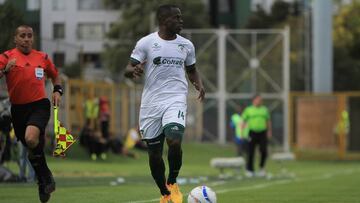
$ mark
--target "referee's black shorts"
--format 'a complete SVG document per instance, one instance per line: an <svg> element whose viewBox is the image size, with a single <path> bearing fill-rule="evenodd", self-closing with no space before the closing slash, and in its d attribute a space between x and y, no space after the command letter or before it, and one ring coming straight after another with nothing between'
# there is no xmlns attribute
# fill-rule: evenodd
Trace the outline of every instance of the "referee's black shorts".
<svg viewBox="0 0 360 203"><path fill-rule="evenodd" d="M12 105L11 109L12 121L16 137L26 146L25 135L25 131L27 126L32 125L38 127L40 131L40 138L39 142L42 146L45 141L45 129L49 120L50 116L50 101L46 98L40 100L26 104L16 105Z"/></svg>

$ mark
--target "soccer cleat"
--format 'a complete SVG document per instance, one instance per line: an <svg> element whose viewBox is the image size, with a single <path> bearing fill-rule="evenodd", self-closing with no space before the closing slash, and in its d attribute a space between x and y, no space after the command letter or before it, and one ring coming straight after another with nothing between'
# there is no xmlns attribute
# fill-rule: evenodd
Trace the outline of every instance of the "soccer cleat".
<svg viewBox="0 0 360 203"><path fill-rule="evenodd" d="M101 153L100 157L102 160L106 160L107 158L107 154L105 153Z"/></svg>
<svg viewBox="0 0 360 203"><path fill-rule="evenodd" d="M245 177L249 178L253 178L255 175L253 171L246 170L245 173Z"/></svg>
<svg viewBox="0 0 360 203"><path fill-rule="evenodd" d="M50 173L50 176L46 177L44 177L40 178L39 183L38 181L38 186L39 198L42 203L47 203L51 196L51 193L55 191L55 182L52 175Z"/></svg>
<svg viewBox="0 0 360 203"><path fill-rule="evenodd" d="M91 159L94 161L98 160L97 159L97 155L94 153L91 154Z"/></svg>
<svg viewBox="0 0 360 203"><path fill-rule="evenodd" d="M161 195L160 202L161 203L173 203L171 200L171 195L163 195L162 197Z"/></svg>
<svg viewBox="0 0 360 203"><path fill-rule="evenodd" d="M258 177L266 177L267 174L265 170L264 169L260 169L260 170L257 174Z"/></svg>
<svg viewBox="0 0 360 203"><path fill-rule="evenodd" d="M182 203L183 201L183 196L181 192L180 191L179 187L177 183L173 184L171 184L167 185L168 188L171 194L171 199L173 203Z"/></svg>

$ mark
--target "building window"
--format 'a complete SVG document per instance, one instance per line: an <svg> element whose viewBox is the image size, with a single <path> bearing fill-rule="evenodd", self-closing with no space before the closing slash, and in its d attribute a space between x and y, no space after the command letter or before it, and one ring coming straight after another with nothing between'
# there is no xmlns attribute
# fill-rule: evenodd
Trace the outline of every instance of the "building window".
<svg viewBox="0 0 360 203"><path fill-rule="evenodd" d="M53 39L64 39L65 37L65 24L63 23L54 23L53 26Z"/></svg>
<svg viewBox="0 0 360 203"><path fill-rule="evenodd" d="M64 67L65 63L65 53L61 52L57 52L53 53L53 60L56 67Z"/></svg>
<svg viewBox="0 0 360 203"><path fill-rule="evenodd" d="M105 32L104 28L104 24L98 23L84 23L78 25L78 39L89 40L102 40L104 37L104 32Z"/></svg>
<svg viewBox="0 0 360 203"><path fill-rule="evenodd" d="M104 6L103 0L78 0L78 10L101 10L105 9L105 4Z"/></svg>
<svg viewBox="0 0 360 203"><path fill-rule="evenodd" d="M30 11L36 11L40 9L40 0L28 0L26 1L27 5L27 10Z"/></svg>
<svg viewBox="0 0 360 203"><path fill-rule="evenodd" d="M81 53L83 54L79 54L79 61L82 61L83 66L86 68L101 68L102 66L101 62L100 55L99 53Z"/></svg>
<svg viewBox="0 0 360 203"><path fill-rule="evenodd" d="M65 10L65 1L63 0L52 0L52 10L56 11L60 11Z"/></svg>

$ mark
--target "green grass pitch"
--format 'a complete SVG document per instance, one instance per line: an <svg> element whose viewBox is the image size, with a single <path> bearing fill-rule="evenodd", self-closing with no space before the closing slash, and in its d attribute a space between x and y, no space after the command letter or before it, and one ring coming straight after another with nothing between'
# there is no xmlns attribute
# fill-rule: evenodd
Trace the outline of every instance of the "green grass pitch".
<svg viewBox="0 0 360 203"><path fill-rule="evenodd" d="M180 175L183 179L189 180L187 184L181 185L181 189L186 203L187 194L197 185L207 185L214 189L217 194L218 203L353 203L360 202L360 162L322 161L299 161L289 162L285 164L288 171L296 174L295 178L283 177L276 177L270 180L263 178L242 179L235 177L224 179L218 179L219 172L209 166L209 162L212 157L231 157L235 152L234 146L220 146L212 144L203 144L185 143L183 165ZM112 155L105 161L92 161L87 158L85 153L79 146L74 145L66 159L48 157L49 165L53 172L57 183L57 189L52 196L50 203L137 203L158 202L159 193L151 177L145 153L136 151L140 156L139 160L125 157ZM0 203L28 203L39 202L35 182L26 184L0 184ZM276 176L280 171L280 165L270 160L268 164L268 171ZM110 185L120 177L126 181L116 185ZM15 163L10 163L9 168L16 169ZM198 179L201 183L195 183ZM229 174L234 171L228 170ZM202 178L198 177L207 177L207 179Z"/></svg>

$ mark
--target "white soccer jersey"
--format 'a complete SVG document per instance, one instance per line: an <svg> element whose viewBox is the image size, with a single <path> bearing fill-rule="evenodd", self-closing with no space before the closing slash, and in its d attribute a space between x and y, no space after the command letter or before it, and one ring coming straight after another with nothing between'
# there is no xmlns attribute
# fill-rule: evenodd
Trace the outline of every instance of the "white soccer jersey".
<svg viewBox="0 0 360 203"><path fill-rule="evenodd" d="M195 56L195 49L193 44L187 39L179 35L173 40L164 40L158 36L158 32L154 32L144 37L138 41L130 57L140 62L146 61L144 73L145 75L145 82L142 96L141 107L146 107L162 105L162 104L176 102L182 102L186 103L186 99L188 90L188 85L185 74L185 67L195 64L196 61Z"/></svg>

